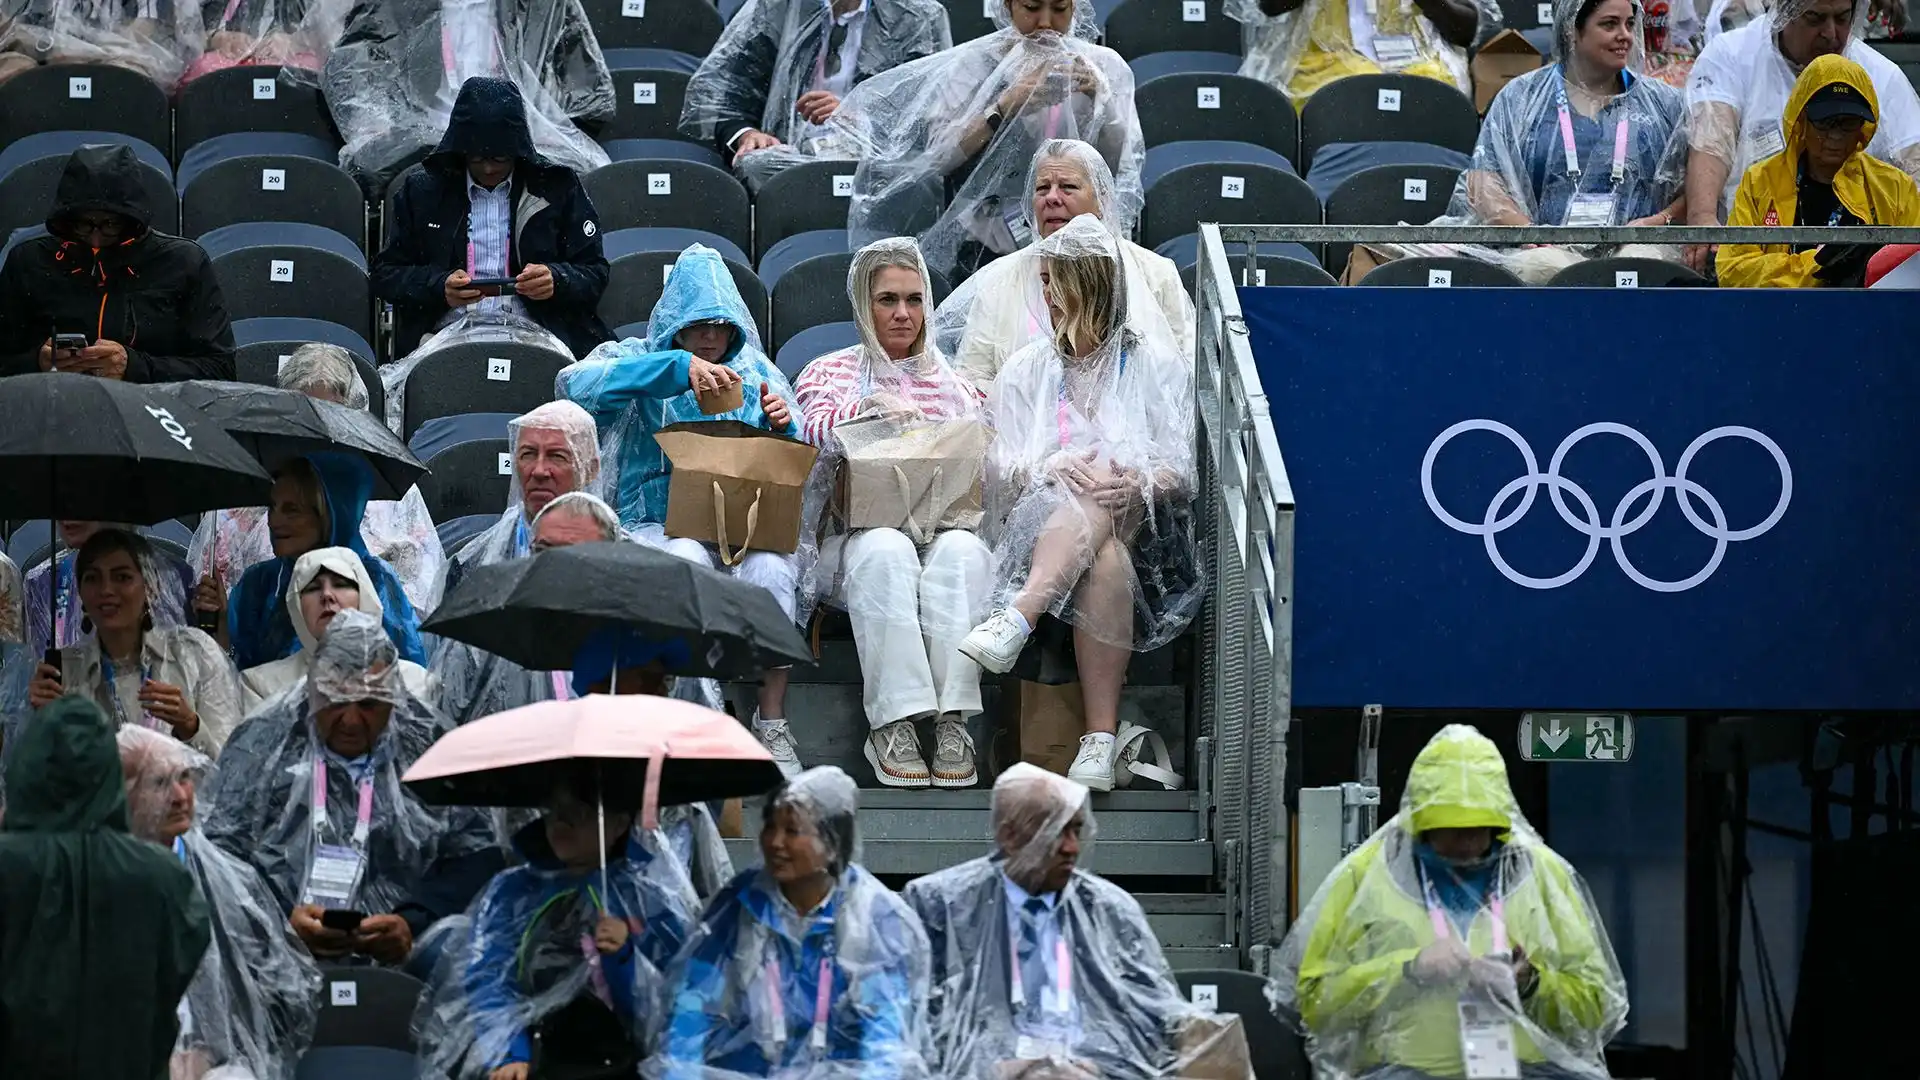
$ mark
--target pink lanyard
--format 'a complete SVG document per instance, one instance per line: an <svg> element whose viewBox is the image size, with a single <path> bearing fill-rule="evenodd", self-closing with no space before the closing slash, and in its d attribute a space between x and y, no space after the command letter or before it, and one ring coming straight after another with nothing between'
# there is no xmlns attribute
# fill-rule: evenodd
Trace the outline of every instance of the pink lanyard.
<svg viewBox="0 0 1920 1080"><path fill-rule="evenodd" d="M567 701L572 699L571 687L567 673L555 671L551 673L553 693L553 701Z"/></svg>
<svg viewBox="0 0 1920 1080"><path fill-rule="evenodd" d="M1060 117L1063 106L1058 104L1048 107L1043 139L1053 139L1060 128Z"/></svg>
<svg viewBox="0 0 1920 1080"><path fill-rule="evenodd" d="M1492 922L1491 930L1492 948L1490 955L1506 955L1510 950L1504 918L1504 902L1499 893L1500 877L1496 874L1489 906ZM1438 900L1431 882L1422 870L1421 877L1430 919L1437 940L1445 940L1452 936L1452 927L1449 919ZM1471 945L1463 934L1462 945Z"/></svg>
<svg viewBox="0 0 1920 1080"><path fill-rule="evenodd" d="M314 759L313 769L311 818L313 831L316 837L322 834L327 824L327 767L325 761L317 754ZM352 838L355 847L363 847L369 838L374 798L372 777L370 776L359 782L356 822Z"/></svg>
<svg viewBox="0 0 1920 1080"><path fill-rule="evenodd" d="M820 962L817 983L814 1019L810 1037L810 1045L815 1052L824 1052L827 1048L827 1022L831 993L832 969L830 959L823 957ZM784 1045L787 1040L786 1020L779 967L775 957L769 956L764 966L772 1021L777 1043Z"/></svg>
<svg viewBox="0 0 1920 1080"><path fill-rule="evenodd" d="M1072 970L1069 953L1064 937L1057 935L1054 948L1055 960L1055 982L1060 1001L1064 1004L1071 1001L1072 987ZM1010 941L1011 1003L1016 1010L1024 1010L1027 1001L1016 941Z"/></svg>
<svg viewBox="0 0 1920 1080"><path fill-rule="evenodd" d="M1057 415L1059 446L1064 449L1069 446L1071 437L1070 426L1070 418L1065 374L1063 370L1057 400Z"/></svg>

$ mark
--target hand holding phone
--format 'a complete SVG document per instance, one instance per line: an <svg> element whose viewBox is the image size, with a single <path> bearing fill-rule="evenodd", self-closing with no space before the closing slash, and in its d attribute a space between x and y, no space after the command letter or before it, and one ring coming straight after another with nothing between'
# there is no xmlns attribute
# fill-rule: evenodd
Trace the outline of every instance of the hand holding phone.
<svg viewBox="0 0 1920 1080"><path fill-rule="evenodd" d="M499 296L513 290L517 279L512 277L490 277L486 278L472 278L467 284L467 288L479 292L485 296Z"/></svg>
<svg viewBox="0 0 1920 1080"><path fill-rule="evenodd" d="M326 909L321 912L320 924L327 929L348 932L357 930L366 917L362 912L337 909Z"/></svg>
<svg viewBox="0 0 1920 1080"><path fill-rule="evenodd" d="M54 335L53 342L53 348L56 353L77 353L87 349L88 343L85 334L71 333L62 333Z"/></svg>

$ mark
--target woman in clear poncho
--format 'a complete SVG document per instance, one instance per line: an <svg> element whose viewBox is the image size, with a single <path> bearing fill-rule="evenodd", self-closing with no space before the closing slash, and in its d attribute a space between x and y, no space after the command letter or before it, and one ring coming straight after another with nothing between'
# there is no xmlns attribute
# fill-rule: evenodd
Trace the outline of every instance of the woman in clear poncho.
<svg viewBox="0 0 1920 1080"><path fill-rule="evenodd" d="M169 89L178 81L190 55L197 53L202 35L198 4L189 0L9 0L0 6L0 84L29 68L43 64L102 64L133 70Z"/></svg>
<svg viewBox="0 0 1920 1080"><path fill-rule="evenodd" d="M24 638L34 656L42 656L47 648L73 645L82 638L82 614L75 563L78 550L95 534L105 529L135 530L133 525L92 521L56 521L55 528L60 546L55 547L51 558L24 568ZM188 605L194 586L193 569L170 551L150 546L151 565L154 571L151 614L157 627L186 626Z"/></svg>
<svg viewBox="0 0 1920 1080"><path fill-rule="evenodd" d="M747 1077L806 1077L810 1080L862 1077L916 1078L930 1075L921 1056L929 982L928 939L906 903L858 865L857 789L850 777L835 767L819 767L788 781L767 800L760 841L765 866L743 872L708 905L695 932L668 974L665 1021L658 1052L641 1070L649 1080L734 1080Z"/></svg>
<svg viewBox="0 0 1920 1080"><path fill-rule="evenodd" d="M1172 639L1192 620L1204 592L1190 509L1194 482L1193 368L1158 315L1131 301L1112 233L1091 215L1082 215L1036 246L1055 334L1015 353L996 382L989 409L996 436L988 456L987 509L995 540L996 612L964 639L960 650L994 673L1011 671L1044 613L1069 626L1084 696L1087 731L1069 776L1101 791L1112 788L1120 693L1131 652L1152 650Z"/></svg>
<svg viewBox="0 0 1920 1080"><path fill-rule="evenodd" d="M828 519L814 582L805 589L849 611L864 683L864 708L871 730L863 750L881 784L892 787L970 787L976 780L975 754L965 721L982 710L979 667L956 651L960 640L983 616L991 582L991 553L976 533L980 516L976 492L987 436L979 391L952 370L932 344L927 319L930 278L914 240L901 238L871 243L855 254L846 285L862 342L810 361L796 387L803 437L820 448L807 503ZM836 494L846 482L847 452L910 437L924 443L937 441L948 456L929 478L923 502L905 508L908 518L898 527L846 528L848 508ZM921 751L916 723L933 718L935 758L930 770Z"/></svg>
<svg viewBox="0 0 1920 1080"><path fill-rule="evenodd" d="M331 546L303 554L295 562L286 593L287 612L298 637L300 649L289 656L240 672L244 710L249 714L263 702L304 679L310 669L314 651L328 624L343 610L358 610L378 619L384 616L378 592L359 557L349 549ZM401 678L415 697L430 704L436 704L430 676L423 666L403 659L398 662Z"/></svg>
<svg viewBox="0 0 1920 1080"><path fill-rule="evenodd" d="M316 72L341 32L348 5L347 0L208 0L200 6L205 51L188 65L181 83L221 70L242 65L289 66Z"/></svg>
<svg viewBox="0 0 1920 1080"><path fill-rule="evenodd" d="M1115 52L1095 44L1092 5L1074 0L1005 0L990 6L998 31L867 80L845 99L831 121L859 159L847 227L856 246L913 231L915 215L932 194L947 207L934 224L917 234L929 267L955 282L988 261L1022 246L1014 231L1023 220L1031 196L1025 185L1036 149L1048 139L1079 139L1095 147L1116 178L1114 201L1105 209L1122 234L1131 230L1144 199L1140 178L1145 146L1134 105L1132 72Z"/></svg>
<svg viewBox="0 0 1920 1080"><path fill-rule="evenodd" d="M1603 1048L1624 1024L1628 1006L1625 983L1588 890L1570 864L1547 847L1518 811L1498 747L1470 727L1450 724L1414 759L1401 811L1337 866L1295 923L1284 945L1269 996L1282 1016L1302 1024L1317 1074L1331 1079L1423 1080L1463 1076L1463 1041L1488 1049L1506 1039L1522 1080L1608 1077Z"/></svg>
<svg viewBox="0 0 1920 1080"><path fill-rule="evenodd" d="M417 486L410 487L402 499L368 501L358 530L368 552L392 567L416 613L424 615L438 606L448 565L430 512ZM187 558L199 582L194 594L196 609L223 613L228 593L246 570L274 557L266 507L250 507L212 511L202 516ZM334 344L312 343L298 347L278 370L278 387L364 411L370 407L367 391L350 353Z"/></svg>
<svg viewBox="0 0 1920 1080"><path fill-rule="evenodd" d="M1032 161L1027 187L1029 194L1017 240L1029 246L989 263L945 298L935 315L935 342L961 375L983 390L990 389L1006 360L1027 344L1051 336L1053 328L1042 293L1038 256L1030 241L1047 238L1080 214L1096 214L1114 235L1126 269L1129 294L1140 299L1137 310L1146 311L1149 297L1185 356L1192 357L1195 317L1191 300L1174 262L1127 239L1127 230L1116 216L1120 203L1112 170L1092 146L1076 139L1051 139L1042 144Z"/></svg>
<svg viewBox="0 0 1920 1080"><path fill-rule="evenodd" d="M1298 109L1320 87L1349 76L1386 73L1421 76L1445 82L1470 95L1467 49L1497 32L1505 19L1498 4L1485 0L1226 0L1224 12L1246 25L1249 39L1240 74L1262 80L1287 94Z"/></svg>
<svg viewBox="0 0 1920 1080"><path fill-rule="evenodd" d="M209 911L214 930L211 943L180 1005L181 1028L170 1073L177 1080L293 1080L297 1063L315 1031L321 976L311 957L291 933L273 895L252 867L217 847L195 826L196 792L212 771L212 762L191 747L142 727L122 727L117 737L127 794L128 824L132 836L170 849L191 875Z"/></svg>

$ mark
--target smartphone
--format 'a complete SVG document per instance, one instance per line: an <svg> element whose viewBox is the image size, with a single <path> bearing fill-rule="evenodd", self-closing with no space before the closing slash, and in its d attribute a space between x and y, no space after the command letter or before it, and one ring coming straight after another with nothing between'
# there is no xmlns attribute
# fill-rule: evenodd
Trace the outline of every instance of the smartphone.
<svg viewBox="0 0 1920 1080"><path fill-rule="evenodd" d="M500 278L474 278L468 283L467 288L478 290L488 295L499 295L513 289L517 279L512 277Z"/></svg>
<svg viewBox="0 0 1920 1080"><path fill-rule="evenodd" d="M63 333L54 335L52 348L56 352L80 352L89 346L85 334L71 334Z"/></svg>
<svg viewBox="0 0 1920 1080"><path fill-rule="evenodd" d="M322 912L321 923L324 928L337 931L352 932L358 929L365 917L363 913L354 911L335 909L327 909Z"/></svg>
<svg viewBox="0 0 1920 1080"><path fill-rule="evenodd" d="M203 610L195 608L193 612L193 627L209 635L216 635L218 631L220 613L216 610Z"/></svg>
<svg viewBox="0 0 1920 1080"><path fill-rule="evenodd" d="M62 661L62 656L60 648L48 648L43 657L43 663L53 668L55 672L54 678L56 682L61 681Z"/></svg>

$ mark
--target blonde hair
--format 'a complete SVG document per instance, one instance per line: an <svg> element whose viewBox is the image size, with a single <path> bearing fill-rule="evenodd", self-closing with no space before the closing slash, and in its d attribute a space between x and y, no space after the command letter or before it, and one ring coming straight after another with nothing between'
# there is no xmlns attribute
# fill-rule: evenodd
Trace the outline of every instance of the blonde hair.
<svg viewBox="0 0 1920 1080"><path fill-rule="evenodd" d="M1105 342L1117 329L1116 277L1117 263L1101 255L1076 258L1049 258L1042 262L1049 279L1047 290L1060 315L1056 320L1054 341L1063 356L1074 356L1075 338L1084 337L1096 345Z"/></svg>
<svg viewBox="0 0 1920 1080"><path fill-rule="evenodd" d="M923 311L930 312L933 307L932 287L916 249L900 246L883 247L876 245L860 254L866 263L863 296L858 299L866 305L867 322L872 322L872 304L874 281L882 271L891 268L903 269L911 272L922 281ZM920 330L909 352L909 356L917 356L925 352L927 343L928 321L924 316ZM879 327L875 326L874 331L877 336Z"/></svg>

